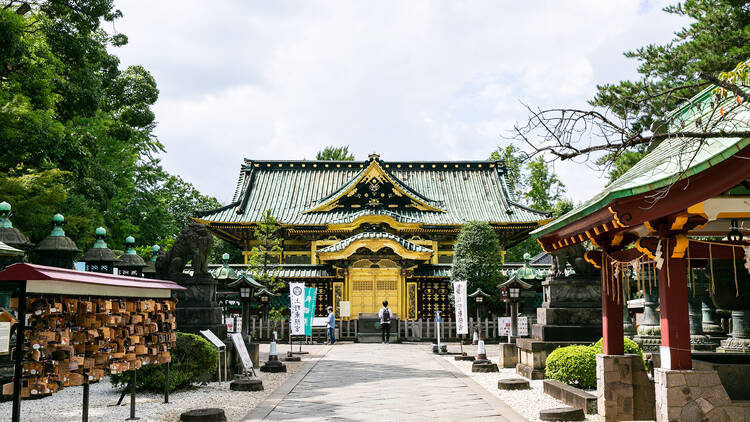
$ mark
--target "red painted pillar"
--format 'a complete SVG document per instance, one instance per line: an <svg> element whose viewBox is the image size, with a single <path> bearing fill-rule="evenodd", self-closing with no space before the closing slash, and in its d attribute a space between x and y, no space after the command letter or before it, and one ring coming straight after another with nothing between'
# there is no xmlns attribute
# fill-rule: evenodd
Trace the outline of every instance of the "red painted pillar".
<svg viewBox="0 0 750 422"><path fill-rule="evenodd" d="M671 257L675 244L674 239L662 239L664 261L662 267L658 272L660 307L661 349L661 367L667 369L692 369L690 346L690 337L688 307L687 264L685 258L675 258Z"/></svg>
<svg viewBox="0 0 750 422"><path fill-rule="evenodd" d="M618 297L618 293L617 289L622 289L622 274L617 275L617 283L612 283L611 277L615 277L612 271L612 267L606 255L602 252L602 266L601 270L602 290L602 315L603 337L603 354L608 355L620 355L624 354L624 339L622 303L617 303ZM624 300L623 296L620 292L619 297L621 301Z"/></svg>

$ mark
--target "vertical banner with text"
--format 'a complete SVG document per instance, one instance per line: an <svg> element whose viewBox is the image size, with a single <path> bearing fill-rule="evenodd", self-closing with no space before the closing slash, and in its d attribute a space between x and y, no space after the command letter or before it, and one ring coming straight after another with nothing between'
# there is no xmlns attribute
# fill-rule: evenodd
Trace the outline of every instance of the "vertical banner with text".
<svg viewBox="0 0 750 422"><path fill-rule="evenodd" d="M291 335L305 335L305 315L304 311L305 307L305 290L304 283L289 283L290 295L290 331Z"/></svg>
<svg viewBox="0 0 750 422"><path fill-rule="evenodd" d="M312 336L312 327L316 304L316 300L317 288L305 288L304 307L305 316L304 331L305 336Z"/></svg>
<svg viewBox="0 0 750 422"><path fill-rule="evenodd" d="M468 334L467 298L466 288L467 286L467 281L454 281L453 284L454 302L456 321L456 334Z"/></svg>

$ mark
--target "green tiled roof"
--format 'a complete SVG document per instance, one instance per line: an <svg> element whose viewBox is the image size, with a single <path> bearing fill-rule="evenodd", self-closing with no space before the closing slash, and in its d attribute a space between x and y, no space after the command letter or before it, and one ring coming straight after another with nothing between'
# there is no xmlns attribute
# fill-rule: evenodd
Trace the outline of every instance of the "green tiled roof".
<svg viewBox="0 0 750 422"><path fill-rule="evenodd" d="M413 277L451 277L452 264L426 264L424 265L420 265L414 269Z"/></svg>
<svg viewBox="0 0 750 422"><path fill-rule="evenodd" d="M308 278L335 277L335 272L329 266L318 264L279 264L271 266L273 273L276 277L281 279L298 278ZM242 274L246 274L248 266L243 264L229 264L230 268L237 277ZM212 274L222 266L210 265ZM188 268L183 272L192 275L192 269Z"/></svg>
<svg viewBox="0 0 750 422"><path fill-rule="evenodd" d="M750 138L727 138L691 139L674 137L664 140L634 166L595 196L550 223L531 232L532 237L539 237L552 232L580 219L604 207L615 199L637 195L665 187L675 182L699 173L725 160L750 144ZM705 106L705 102L710 100L712 88L708 88L697 95L686 105L668 115L681 119L692 119L686 122L683 131L697 130L695 122L698 117L709 113L712 108ZM732 113L732 120L725 120L727 125L743 121L750 128L750 111L747 106L738 106L727 113ZM738 130L735 126L730 130ZM718 126L717 131L723 128Z"/></svg>
<svg viewBox="0 0 750 422"><path fill-rule="evenodd" d="M404 190L446 212L425 211L414 209L384 209L380 208L347 209L339 208L326 212L305 212L324 202L353 183L371 161L255 161L245 159L231 204L218 209L195 213L199 221L230 224L254 223L261 220L263 212L270 208L278 222L287 225L316 226L352 220L358 215L387 214L403 222L418 222L428 225L460 225L473 220L501 224L532 224L548 218L548 214L527 208L515 203L510 195L505 176L505 168L501 162L475 161L447 162L378 162L381 166Z"/></svg>
<svg viewBox="0 0 750 422"><path fill-rule="evenodd" d="M358 240L365 239L389 239L395 241L408 250L414 252L432 252L432 249L421 246L393 234L385 232L362 232L335 243L324 248L319 249L317 253L327 253L340 251L346 249L349 245Z"/></svg>

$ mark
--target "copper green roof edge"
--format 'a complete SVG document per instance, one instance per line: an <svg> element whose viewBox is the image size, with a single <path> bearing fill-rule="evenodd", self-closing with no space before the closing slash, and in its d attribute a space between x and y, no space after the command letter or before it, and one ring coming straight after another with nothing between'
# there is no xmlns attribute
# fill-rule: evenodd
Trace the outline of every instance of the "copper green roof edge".
<svg viewBox="0 0 750 422"><path fill-rule="evenodd" d="M356 241L362 239L387 239L395 241L408 250L415 252L433 252L432 249L416 244L396 235L386 232L362 232L320 249L316 252L323 253L335 252L343 250Z"/></svg>
<svg viewBox="0 0 750 422"><path fill-rule="evenodd" d="M303 213L314 212L313 210L323 204L328 202L332 200L355 184L356 184L359 179L362 175L366 168L367 167L363 167L348 181L341 186L341 187L330 194L324 197L314 201L313 205L301 212Z"/></svg>
<svg viewBox="0 0 750 422"><path fill-rule="evenodd" d="M674 179L671 175L654 182L631 188L610 192L601 199L574 212L563 219L558 219L529 233L532 238L537 238L563 227L576 220L580 219L601 209L613 200L636 195L664 187L669 183L679 181ZM704 171L709 168L724 161L732 156L737 152L750 144L750 138L738 138L737 141L722 151L694 166L692 166L684 171L681 180ZM717 157L721 159L716 160Z"/></svg>

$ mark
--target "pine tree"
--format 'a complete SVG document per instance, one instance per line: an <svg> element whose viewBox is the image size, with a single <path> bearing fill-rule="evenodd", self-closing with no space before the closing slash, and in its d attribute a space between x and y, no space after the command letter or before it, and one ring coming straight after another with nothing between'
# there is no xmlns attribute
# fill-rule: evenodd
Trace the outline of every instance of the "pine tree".
<svg viewBox="0 0 750 422"><path fill-rule="evenodd" d="M248 260L248 265L254 279L260 283L265 285L268 290L275 293L283 288L284 283L277 280L273 263L278 262L282 251L280 231L280 226L277 220L273 217L271 208L264 212L263 217L254 231L254 235L258 244L251 249L251 254Z"/></svg>

